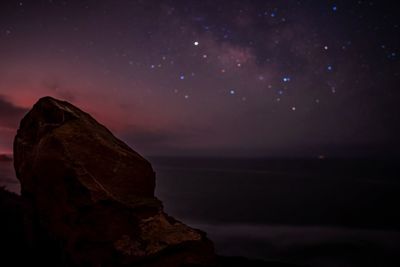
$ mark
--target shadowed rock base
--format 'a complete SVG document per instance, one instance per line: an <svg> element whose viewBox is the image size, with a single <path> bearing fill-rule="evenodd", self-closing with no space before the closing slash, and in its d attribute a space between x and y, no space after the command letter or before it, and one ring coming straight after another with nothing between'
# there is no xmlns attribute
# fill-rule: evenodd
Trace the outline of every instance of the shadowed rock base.
<svg viewBox="0 0 400 267"><path fill-rule="evenodd" d="M62 246L59 241L50 237L46 229L40 228L37 223L33 226L33 220L27 221L29 217L26 213L27 211L23 202L23 198L0 188L0 227L0 249L0 266L39 266L64 267L75 266L68 261ZM296 267L288 264L268 262L257 260L252 260L240 257L225 257L217 256L215 262L210 267ZM165 255L161 255L160 259L152 261L129 265L124 266L167 266L167 262L172 262L174 253L166 251ZM29 225L35 229L35 239L32 244L32 234L27 232L25 225ZM181 266L204 266L196 264L185 264Z"/></svg>

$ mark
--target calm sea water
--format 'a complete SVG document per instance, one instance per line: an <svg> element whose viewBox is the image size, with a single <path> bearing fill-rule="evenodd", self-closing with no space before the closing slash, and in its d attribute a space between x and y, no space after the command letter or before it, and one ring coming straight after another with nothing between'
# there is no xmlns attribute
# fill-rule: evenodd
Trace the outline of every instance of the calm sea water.
<svg viewBox="0 0 400 267"><path fill-rule="evenodd" d="M396 163L372 161L326 161L239 159L198 159L176 158L150 158L157 175L156 195L163 201L166 211L173 216L195 227L206 231L215 244L218 252L225 255L237 255L267 259L272 259L324 267L369 266L399 266L400 244L400 181L396 174ZM15 178L11 163L2 162L0 166L0 184L15 192L19 192L19 184Z"/></svg>

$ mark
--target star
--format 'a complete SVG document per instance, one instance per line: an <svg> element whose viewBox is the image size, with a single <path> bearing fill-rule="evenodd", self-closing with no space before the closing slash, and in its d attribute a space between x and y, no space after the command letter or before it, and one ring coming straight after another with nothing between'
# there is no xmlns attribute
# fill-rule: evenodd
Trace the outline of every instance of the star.
<svg viewBox="0 0 400 267"><path fill-rule="evenodd" d="M235 89L234 91L233 89L228 92L232 95L236 94L235 93Z"/></svg>
<svg viewBox="0 0 400 267"><path fill-rule="evenodd" d="M198 41L194 41L193 45L194 44L196 46L200 45L199 44L199 42Z"/></svg>
<svg viewBox="0 0 400 267"><path fill-rule="evenodd" d="M185 78L185 77L182 73L179 78L180 80L184 80Z"/></svg>

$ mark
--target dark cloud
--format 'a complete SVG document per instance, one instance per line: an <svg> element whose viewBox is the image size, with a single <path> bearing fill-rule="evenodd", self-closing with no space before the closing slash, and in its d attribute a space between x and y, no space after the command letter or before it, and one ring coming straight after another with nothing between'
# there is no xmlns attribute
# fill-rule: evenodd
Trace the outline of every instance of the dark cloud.
<svg viewBox="0 0 400 267"><path fill-rule="evenodd" d="M0 127L4 128L8 128L12 129L17 127L20 120L23 116L28 110L24 108L20 107L19 107L8 101L6 97L2 95L0 95Z"/></svg>

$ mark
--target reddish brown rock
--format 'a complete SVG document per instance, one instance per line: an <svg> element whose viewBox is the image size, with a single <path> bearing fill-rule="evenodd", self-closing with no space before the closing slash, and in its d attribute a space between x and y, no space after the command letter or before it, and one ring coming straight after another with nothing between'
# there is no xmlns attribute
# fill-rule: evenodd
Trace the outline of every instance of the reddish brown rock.
<svg viewBox="0 0 400 267"><path fill-rule="evenodd" d="M150 163L117 138L107 129L96 121L88 114L68 103L48 97L39 100L21 122L14 144L14 163L17 176L21 183L21 195L29 203L32 216L62 247L71 266L158 266L179 266L187 264L201 264L206 265L212 263L214 258L213 246L203 232L191 228L165 214L160 201L154 197L155 175Z"/></svg>

